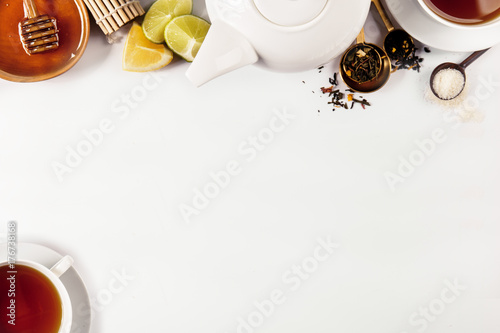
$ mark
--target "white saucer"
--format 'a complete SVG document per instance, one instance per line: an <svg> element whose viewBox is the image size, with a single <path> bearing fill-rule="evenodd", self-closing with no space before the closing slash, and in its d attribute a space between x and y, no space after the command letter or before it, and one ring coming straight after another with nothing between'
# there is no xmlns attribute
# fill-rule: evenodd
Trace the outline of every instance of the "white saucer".
<svg viewBox="0 0 500 333"><path fill-rule="evenodd" d="M91 307L88 293L84 283L77 271L72 267L61 276L61 281L67 289L72 305L72 312L73 320L71 332L87 333L90 332L91 320ZM37 262L49 268L61 259L63 256L51 249L41 245L29 243L19 243L17 259L28 260ZM7 251L5 246L0 246L0 256L2 262L7 256Z"/></svg>
<svg viewBox="0 0 500 333"><path fill-rule="evenodd" d="M384 0L385 4L399 25L412 36L424 44L434 48L448 51L461 52L470 52L485 49L500 43L500 26L479 28L473 30L457 29L436 21L430 17L416 0Z"/></svg>

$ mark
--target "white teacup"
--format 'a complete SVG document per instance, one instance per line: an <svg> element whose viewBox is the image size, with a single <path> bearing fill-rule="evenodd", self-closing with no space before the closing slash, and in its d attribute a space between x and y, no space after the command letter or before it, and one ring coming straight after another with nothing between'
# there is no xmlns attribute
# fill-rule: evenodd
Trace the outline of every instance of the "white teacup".
<svg viewBox="0 0 500 333"><path fill-rule="evenodd" d="M482 23L472 24L464 24L456 22L451 21L439 15L432 9L427 5L426 0L416 0L430 17L439 22L448 26L455 28L467 30L471 30L483 28L490 27L500 26L500 14L495 18L491 20Z"/></svg>
<svg viewBox="0 0 500 333"><path fill-rule="evenodd" d="M74 261L71 256L65 256L49 269L46 267L36 262L24 260L17 260L15 263L15 269L9 271L16 271L20 265L29 267L35 270L49 280L55 288L60 299L61 311L61 322L58 330L50 333L70 333L72 322L72 307L70 298L65 286L64 286L59 277L71 267ZM0 267L10 265L5 261L0 263Z"/></svg>

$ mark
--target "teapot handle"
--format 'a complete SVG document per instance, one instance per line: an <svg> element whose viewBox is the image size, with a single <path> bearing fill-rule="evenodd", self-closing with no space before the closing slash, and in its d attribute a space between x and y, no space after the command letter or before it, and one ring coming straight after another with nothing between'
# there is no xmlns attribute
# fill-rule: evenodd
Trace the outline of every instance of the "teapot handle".
<svg viewBox="0 0 500 333"><path fill-rule="evenodd" d="M250 42L237 30L228 24L219 20L214 20L202 45L194 60L188 69L186 75L191 82L196 86L200 86L214 78L241 67L257 62L258 56Z"/></svg>

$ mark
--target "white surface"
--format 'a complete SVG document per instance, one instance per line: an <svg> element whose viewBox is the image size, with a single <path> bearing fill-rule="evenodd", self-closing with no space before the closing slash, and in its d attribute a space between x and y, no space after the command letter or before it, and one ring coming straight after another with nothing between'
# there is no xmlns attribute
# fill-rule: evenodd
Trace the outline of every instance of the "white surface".
<svg viewBox="0 0 500 333"><path fill-rule="evenodd" d="M385 3L396 20L408 33L422 42L430 46L444 50L456 52L470 52L487 48L500 43L500 24L497 23L474 29L455 28L450 25L434 19L419 5L418 0L386 0Z"/></svg>
<svg viewBox="0 0 500 333"><path fill-rule="evenodd" d="M71 256L87 285L95 312L91 333L181 332L236 333L240 317L257 316L255 302L286 298L254 332L321 333L342 332L413 333L427 325L425 333L498 333L500 329L500 251L499 238L500 156L499 46L495 47L468 68L469 104L476 104L483 121L468 123L451 122L442 107L426 102L423 96L432 69L441 62L463 60L467 54L436 51L425 53L422 72L397 72L380 92L365 96L372 104L371 108L331 111L325 96L320 96L319 87L328 85L328 78L338 67L338 59L321 70L295 74L272 73L255 66L242 68L195 90L184 76L188 64L179 60L153 75L122 72L121 66L122 43L109 46L95 28L87 51L77 66L61 77L32 85L0 81L0 210L1 232L9 219L18 220L20 240L41 243ZM210 173L222 171L232 159L239 162L241 172L187 225L179 211L180 204L191 204L196 190L211 182ZM400 156L406 158L418 150L415 141L427 140L440 128L447 139L392 192L383 173L397 172ZM64 161L68 151L86 139L82 131L94 129L107 118L114 127L60 183L50 164ZM238 147L271 125L275 109L286 110L296 116L252 161L250 152L239 154ZM292 265L314 265L311 257L328 236L339 245L307 279L292 279ZM372 9L365 27L367 41L380 44L386 31ZM133 91L139 98L144 79L149 89L146 97L127 108L124 101ZM431 306L442 312L425 322L418 311ZM446 280L468 288L451 290ZM491 79L498 85L488 88L481 81ZM326 251L316 253L324 259Z"/></svg>

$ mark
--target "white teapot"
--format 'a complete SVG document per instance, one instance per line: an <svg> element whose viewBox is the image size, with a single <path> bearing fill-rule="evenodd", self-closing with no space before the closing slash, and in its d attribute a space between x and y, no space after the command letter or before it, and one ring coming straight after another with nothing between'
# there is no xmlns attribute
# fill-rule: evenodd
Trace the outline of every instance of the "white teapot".
<svg viewBox="0 0 500 333"><path fill-rule="evenodd" d="M258 62L267 68L279 71L297 72L315 68L330 61L348 48L363 26L370 7L370 0L206 0L207 9L212 25L198 53L186 74L190 81L199 86L216 77L246 65Z"/></svg>

